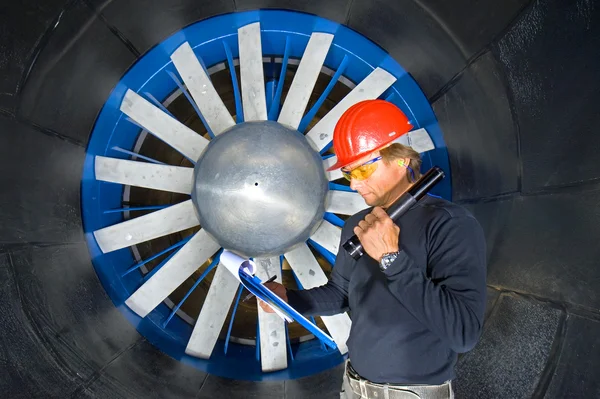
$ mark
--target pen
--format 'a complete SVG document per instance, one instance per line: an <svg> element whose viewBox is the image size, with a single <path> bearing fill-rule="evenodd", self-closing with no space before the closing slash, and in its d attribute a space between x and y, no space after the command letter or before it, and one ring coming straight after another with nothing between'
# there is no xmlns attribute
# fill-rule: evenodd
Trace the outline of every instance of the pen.
<svg viewBox="0 0 600 399"><path fill-rule="evenodd" d="M275 275L274 275L271 277L266 281L262 283L264 285L266 283L271 282L275 280L277 276ZM254 295L255 294L251 293L244 298L242 302L245 302L253 297Z"/></svg>

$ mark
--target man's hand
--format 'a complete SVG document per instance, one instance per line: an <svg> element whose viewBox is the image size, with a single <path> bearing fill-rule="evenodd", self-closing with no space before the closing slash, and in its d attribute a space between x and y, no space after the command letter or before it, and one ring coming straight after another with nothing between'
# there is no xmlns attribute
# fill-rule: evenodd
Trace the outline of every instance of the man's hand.
<svg viewBox="0 0 600 399"><path fill-rule="evenodd" d="M376 207L354 228L354 232L359 239L365 251L370 257L379 262L385 253L395 252L399 250L399 243L398 241L400 229L392 220L386 212L380 207Z"/></svg>
<svg viewBox="0 0 600 399"><path fill-rule="evenodd" d="M288 301L287 295L285 287L281 284L276 282L269 282L264 284L264 286L272 291L283 300L287 303ZM265 312L270 313L274 313L273 309L266 303L264 301L257 299L260 306Z"/></svg>

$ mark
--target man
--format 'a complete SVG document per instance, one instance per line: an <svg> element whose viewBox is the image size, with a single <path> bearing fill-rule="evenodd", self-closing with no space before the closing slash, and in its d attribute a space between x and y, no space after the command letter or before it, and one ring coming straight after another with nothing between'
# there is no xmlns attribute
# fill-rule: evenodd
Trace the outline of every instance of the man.
<svg viewBox="0 0 600 399"><path fill-rule="evenodd" d="M412 127L403 113L393 104L380 100L370 100L354 105L342 116L335 129L333 146L339 161L331 168L341 168L351 187L359 193L370 207L349 218L342 231L341 243L356 233L367 255L356 261L340 248L330 279L326 285L308 290L286 290L281 284L269 283L269 287L304 315L329 315L350 310L352 325L347 344L349 350L343 389L347 398L453 398L451 382L458 353L470 351L479 339L483 322L486 293L486 257L484 237L478 222L462 207L428 195L406 212L395 225L384 211L420 177L420 155L410 148L393 142ZM271 311L267 304L260 303L264 310Z"/></svg>

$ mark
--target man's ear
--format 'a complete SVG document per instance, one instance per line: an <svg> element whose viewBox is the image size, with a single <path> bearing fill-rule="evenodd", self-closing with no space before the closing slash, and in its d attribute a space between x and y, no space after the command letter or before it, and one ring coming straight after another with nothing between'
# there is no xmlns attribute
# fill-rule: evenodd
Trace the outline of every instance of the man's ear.
<svg viewBox="0 0 600 399"><path fill-rule="evenodd" d="M402 158L397 161L398 165L402 167L408 168L408 167L410 163L410 158Z"/></svg>

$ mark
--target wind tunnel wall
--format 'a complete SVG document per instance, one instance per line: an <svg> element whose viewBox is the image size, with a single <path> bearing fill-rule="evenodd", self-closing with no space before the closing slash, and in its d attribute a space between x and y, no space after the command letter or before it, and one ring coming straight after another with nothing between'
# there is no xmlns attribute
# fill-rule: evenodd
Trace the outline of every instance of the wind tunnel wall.
<svg viewBox="0 0 600 399"><path fill-rule="evenodd" d="M414 77L428 97L439 120L450 157L454 200L467 206L483 224L488 241L488 306L483 336L477 347L458 361L458 398L600 397L598 370L600 363L600 247L597 243L600 232L600 161L600 115L597 98L600 91L600 5L592 0L484 1L401 0L295 1L244 0L226 1L138 0L26 1L1 3L0 10L0 176L2 187L0 211L0 398L252 397L267 398L339 398L341 367L303 379L274 382L231 381L201 373L162 354L136 332L107 297L92 267L81 226L80 183L86 144L96 117L114 85L139 56L182 27L209 16L236 11L275 7L312 13L348 25L386 49Z"/></svg>

